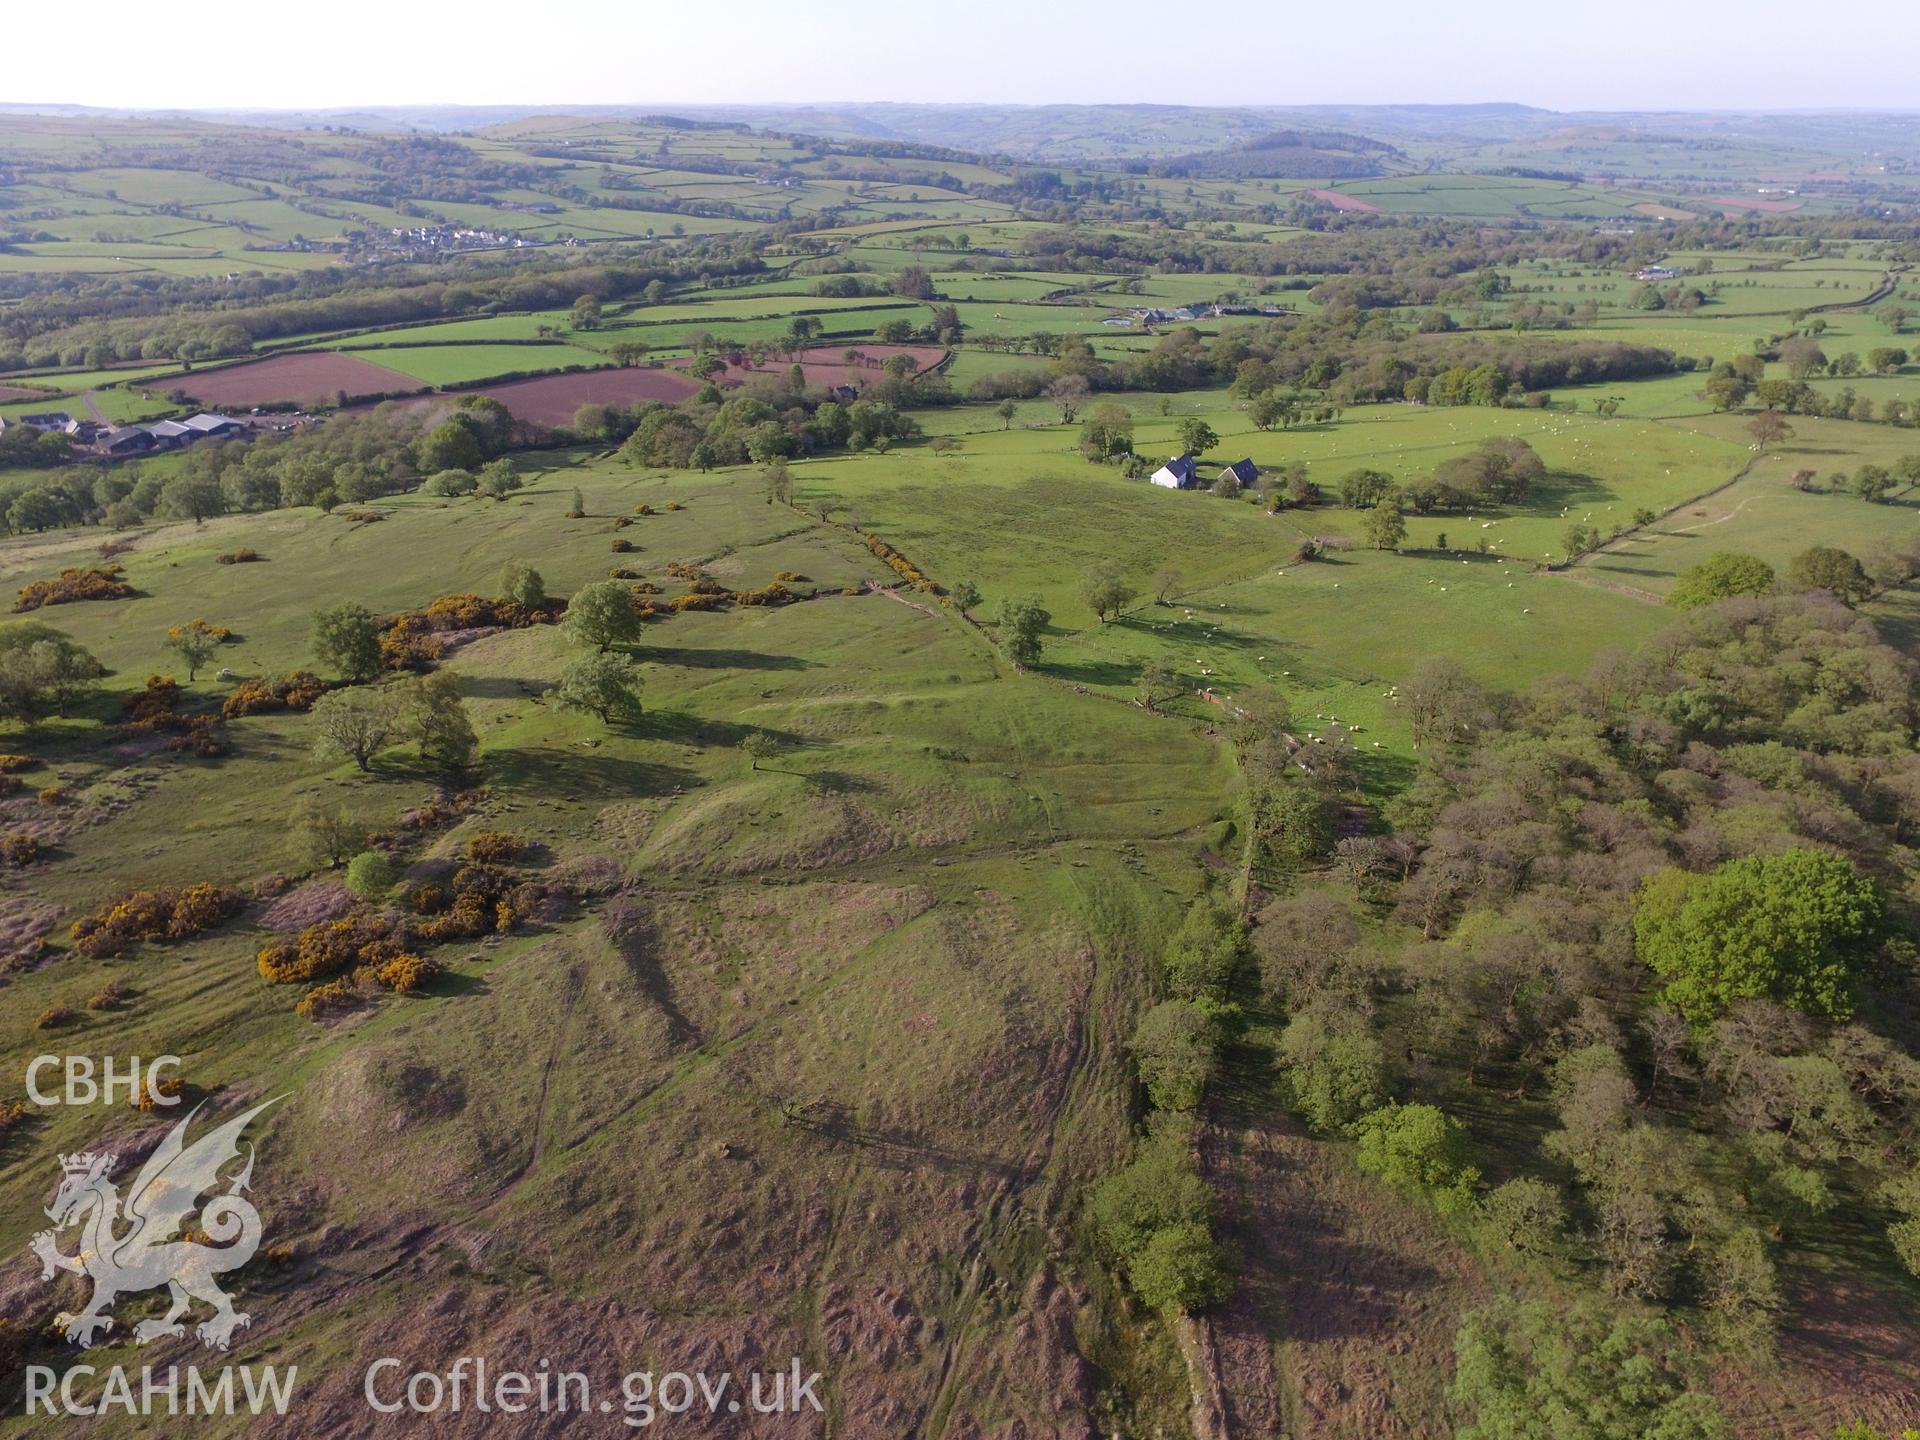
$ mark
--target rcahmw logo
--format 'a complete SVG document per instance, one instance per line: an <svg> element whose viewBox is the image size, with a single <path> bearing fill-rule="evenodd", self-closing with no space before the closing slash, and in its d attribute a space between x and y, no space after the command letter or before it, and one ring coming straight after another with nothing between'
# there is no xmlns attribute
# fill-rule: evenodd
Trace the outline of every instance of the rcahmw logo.
<svg viewBox="0 0 1920 1440"><path fill-rule="evenodd" d="M41 1261L43 1280L65 1271L91 1279L94 1289L85 1309L55 1322L68 1340L85 1349L116 1324L109 1310L120 1297L166 1287L172 1302L164 1317L141 1321L132 1331L138 1344L187 1333L182 1319L197 1301L214 1312L194 1329L201 1343L224 1352L236 1330L251 1323L216 1280L251 1261L261 1242L261 1217L245 1195L251 1184L255 1158L249 1145L244 1166L223 1178L222 1172L239 1156L244 1129L275 1100L266 1101L187 1144L185 1135L199 1108L174 1125L133 1179L124 1198L113 1177L117 1155L87 1152L59 1157L63 1180L46 1214L53 1225L35 1236L30 1248ZM298 1368L276 1375L274 1368L248 1369L224 1367L210 1383L196 1367L141 1370L135 1378L119 1365L107 1370L98 1399L83 1398L99 1370L93 1366L27 1367L27 1413L234 1413L238 1407L284 1413ZM80 1226L78 1250L69 1256L58 1248L59 1231Z"/></svg>

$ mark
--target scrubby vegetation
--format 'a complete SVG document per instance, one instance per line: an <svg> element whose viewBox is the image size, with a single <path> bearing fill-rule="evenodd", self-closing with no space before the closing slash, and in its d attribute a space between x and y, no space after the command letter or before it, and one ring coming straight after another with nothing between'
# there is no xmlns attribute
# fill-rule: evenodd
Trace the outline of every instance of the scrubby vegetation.
<svg viewBox="0 0 1920 1440"><path fill-rule="evenodd" d="M944 1433L1638 1435L1886 1434L1920 1381L1903 1341L1920 1310L1913 616L1912 243L1897 144L1831 117L1794 212L1717 205L1814 157L1755 158L1767 115L1699 144L1695 119L1543 142L1517 108L1499 145L1319 134L1171 157L1115 130L1097 168L672 117L547 118L440 136L1 116L16 225L0 237L0 354L38 369L0 386L0 521L23 612L0 632L0 966L22 1051L181 1049L193 1102L285 1094L257 1153L272 1232L307 1256L370 1234L418 1265L395 1194L459 1221L435 1294L536 1336L545 1304L643 1294L698 1354L748 1343L833 1360L826 1426ZM322 1371L313 1427L353 1428L331 1399L344 1315L368 1335L420 1328L401 1288L298 1263L263 1277L259 1340ZM149 423L312 365L410 399L362 406L348 390L231 404L244 432L122 460L15 421L43 409ZM74 1115L8 1119L10 1214L45 1207L45 1156L100 1142ZM105 262L157 227L225 257ZM468 245L467 220L533 243ZM1186 454L1183 490L1144 483Z"/></svg>
<svg viewBox="0 0 1920 1440"><path fill-rule="evenodd" d="M75 921L70 929L73 948L88 957L118 956L141 942L165 942L185 940L227 922L245 906L245 897L235 888L204 882L181 887L162 887L131 892L99 912Z"/></svg>
<svg viewBox="0 0 1920 1440"><path fill-rule="evenodd" d="M85 601L123 598L133 593L132 586L122 579L124 567L114 564L101 566L79 567L64 569L56 580L33 582L20 588L13 608L16 613L32 611L43 607Z"/></svg>

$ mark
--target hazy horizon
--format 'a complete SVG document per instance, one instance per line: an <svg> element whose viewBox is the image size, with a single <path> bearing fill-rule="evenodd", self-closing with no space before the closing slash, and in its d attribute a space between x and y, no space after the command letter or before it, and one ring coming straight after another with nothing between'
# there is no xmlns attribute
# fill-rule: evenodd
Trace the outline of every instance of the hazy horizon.
<svg viewBox="0 0 1920 1440"><path fill-rule="evenodd" d="M1165 6L1134 0L1036 7L984 0L963 18L876 10L842 0L802 8L745 0L727 10L725 32L688 7L586 0L551 18L528 16L553 46L552 74L530 74L526 47L507 44L498 23L344 0L319 20L304 14L276 18L238 0L207 0L188 38L245 45L247 62L192 70L154 63L150 46L102 46L82 67L50 70L12 103L145 110L321 110L462 105L527 107L909 103L1010 105L1150 103L1215 106L1522 104L1559 111L1912 111L1911 73L1920 61L1920 26L1901 26L1884 0L1835 0L1814 17L1782 0L1712 1L1681 14L1652 0L1625 0L1569 31L1516 0L1477 0L1447 11L1418 0L1381 0L1358 26L1345 12L1281 8L1248 0L1193 0L1180 8L1176 36L1155 36L1169 21ZM151 13L122 0L88 7L98 19L145 23ZM1164 43L1182 37L1193 47L1183 58ZM1859 48L1871 36L1870 67Z"/></svg>

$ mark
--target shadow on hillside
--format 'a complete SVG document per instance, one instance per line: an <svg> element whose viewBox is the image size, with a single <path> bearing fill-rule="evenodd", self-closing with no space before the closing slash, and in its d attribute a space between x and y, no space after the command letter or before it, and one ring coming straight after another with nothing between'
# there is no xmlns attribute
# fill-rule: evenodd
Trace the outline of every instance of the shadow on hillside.
<svg viewBox="0 0 1920 1440"><path fill-rule="evenodd" d="M1623 575L1644 576L1654 578L1671 578L1672 570L1642 566L1613 563L1605 564L1594 564L1591 568L1598 572L1610 575Z"/></svg>
<svg viewBox="0 0 1920 1440"><path fill-rule="evenodd" d="M1535 484L1522 509L1536 511L1556 502L1570 509L1578 505L1617 500L1616 492L1601 478L1583 472L1554 471Z"/></svg>
<svg viewBox="0 0 1920 1440"><path fill-rule="evenodd" d="M657 710L648 713L636 728L636 733L648 738L690 745L735 746L751 734L763 734L771 737L787 750L801 750L812 747L816 743L799 734L767 727L706 718L684 712Z"/></svg>
<svg viewBox="0 0 1920 1440"><path fill-rule="evenodd" d="M837 769L809 772L784 772L796 775L805 781L809 788L820 793L836 794L877 793L882 792L884 787L867 778ZM760 770L765 771L770 767L762 765Z"/></svg>
<svg viewBox="0 0 1920 1440"><path fill-rule="evenodd" d="M461 675L463 695L469 699L535 700L543 696L552 688L553 682L533 680L510 676L481 676Z"/></svg>
<svg viewBox="0 0 1920 1440"><path fill-rule="evenodd" d="M938 1171L996 1175L1009 1181L1019 1177L1019 1168L1005 1161L936 1146L913 1134L896 1129L862 1127L851 1107L827 1100L804 1105L782 1104L782 1121L791 1128L806 1131L836 1144L858 1148L869 1161L887 1168L927 1167Z"/></svg>
<svg viewBox="0 0 1920 1440"><path fill-rule="evenodd" d="M491 988L486 977L447 971L438 975L421 988L421 994L437 998L463 997L488 994Z"/></svg>
<svg viewBox="0 0 1920 1440"><path fill-rule="evenodd" d="M1197 614L1191 620L1181 619L1178 624L1189 629L1140 625L1132 627L1148 633L1157 633L1172 642L1247 650L1264 645L1277 654L1283 643L1267 637L1217 629L1209 634L1202 629L1203 621L1201 615Z"/></svg>
<svg viewBox="0 0 1920 1440"><path fill-rule="evenodd" d="M1412 549L1400 552L1420 558L1446 562L1489 563L1497 565L1525 564L1530 562L1518 561L1511 557L1490 549L1485 552L1474 550L1462 550L1451 546L1444 549L1436 548Z"/></svg>
<svg viewBox="0 0 1920 1440"><path fill-rule="evenodd" d="M1398 793L1410 785L1418 775L1421 767L1420 761L1413 756L1363 749L1356 753L1353 765L1360 778L1363 790L1371 796L1384 796Z"/></svg>
<svg viewBox="0 0 1920 1440"><path fill-rule="evenodd" d="M539 793L605 799L673 794L704 782L696 772L682 767L612 755L603 750L560 751L542 746L488 754L483 765L489 785L522 787Z"/></svg>
<svg viewBox="0 0 1920 1440"><path fill-rule="evenodd" d="M682 649L648 644L637 652L637 658L650 662L699 669L762 670L801 670L815 667L818 663L801 657L738 649Z"/></svg>
<svg viewBox="0 0 1920 1440"><path fill-rule="evenodd" d="M1139 667L1131 663L1116 661L1098 661L1073 664L1048 663L1038 667L1041 672L1068 683L1086 686L1126 687L1137 683Z"/></svg>
<svg viewBox="0 0 1920 1440"><path fill-rule="evenodd" d="M1914 597L1904 592L1894 592L1881 597L1871 618L1884 641L1910 655L1920 653L1920 608L1914 608ZM1888 609L1894 603L1903 606L1898 610Z"/></svg>

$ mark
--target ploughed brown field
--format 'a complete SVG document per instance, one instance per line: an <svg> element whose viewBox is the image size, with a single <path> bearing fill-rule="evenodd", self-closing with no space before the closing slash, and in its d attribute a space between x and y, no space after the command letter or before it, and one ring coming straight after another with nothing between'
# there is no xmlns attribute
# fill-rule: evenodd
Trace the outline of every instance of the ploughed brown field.
<svg viewBox="0 0 1920 1440"><path fill-rule="evenodd" d="M857 344L818 346L771 357L756 367L743 354L729 357L728 370L720 377L722 383L736 383L753 374L786 374L794 363L801 364L808 385L825 386L849 384L860 387L882 377L886 360L898 354L913 357L917 373L925 372L945 359L948 351L936 345ZM845 357L847 349L858 351L858 357L850 363Z"/></svg>
<svg viewBox="0 0 1920 1440"><path fill-rule="evenodd" d="M50 392L35 388L4 384L0 384L0 403L31 400L41 398L51 398Z"/></svg>
<svg viewBox="0 0 1920 1440"><path fill-rule="evenodd" d="M1359 212L1377 212L1380 207L1363 199L1330 189L1314 189L1310 193L1337 210Z"/></svg>
<svg viewBox="0 0 1920 1440"><path fill-rule="evenodd" d="M165 390L181 389L198 404L211 408L236 409L279 403L313 406L333 403L342 393L352 397L398 392L411 393L425 388L419 380L346 354L318 351L280 355L254 362L188 375L164 384Z"/></svg>
<svg viewBox="0 0 1920 1440"><path fill-rule="evenodd" d="M581 405L592 403L623 406L652 401L676 404L696 394L702 386L690 376L672 369L623 368L536 377L477 387L473 392L501 401L517 419L545 426L568 425Z"/></svg>
<svg viewBox="0 0 1920 1440"><path fill-rule="evenodd" d="M1745 210L1769 213L1790 213L1801 208L1801 202L1737 196L1714 196L1711 203L1730 209Z"/></svg>

